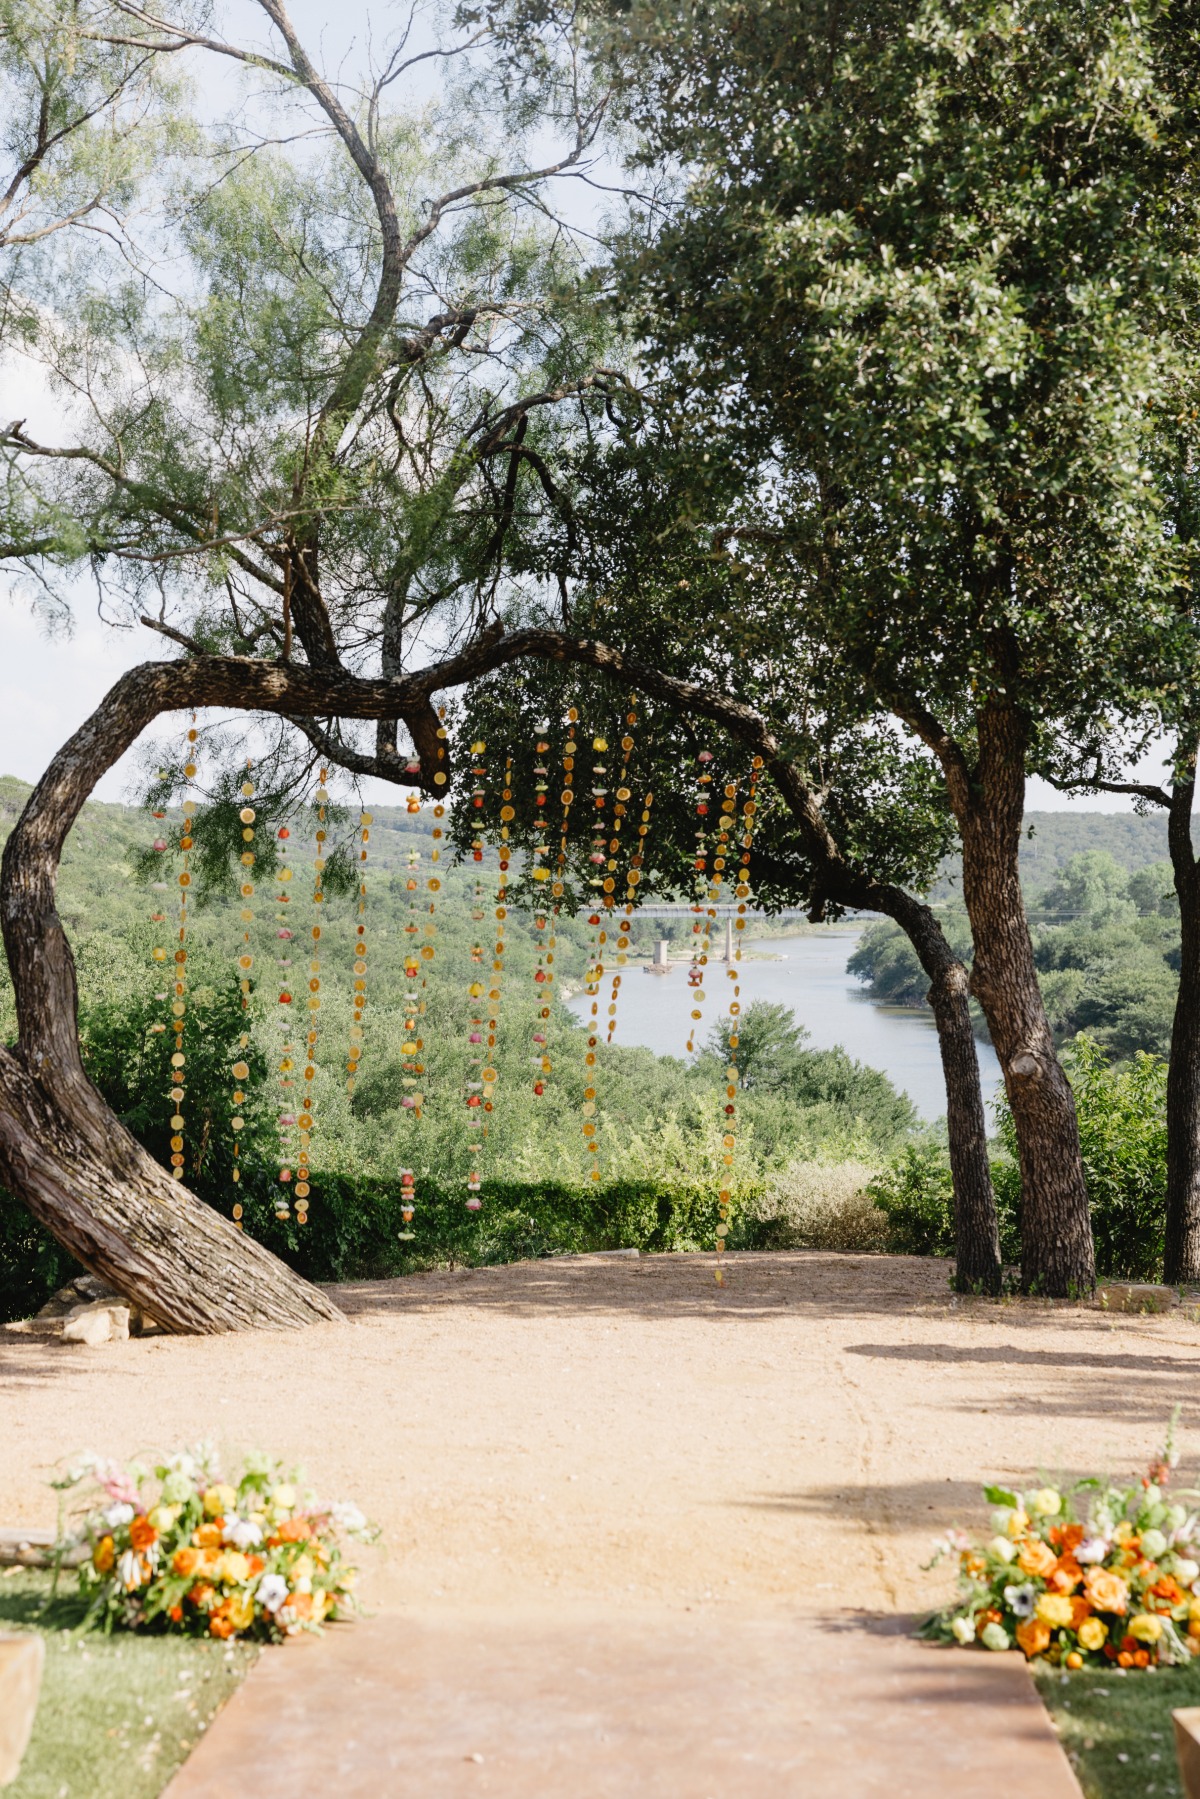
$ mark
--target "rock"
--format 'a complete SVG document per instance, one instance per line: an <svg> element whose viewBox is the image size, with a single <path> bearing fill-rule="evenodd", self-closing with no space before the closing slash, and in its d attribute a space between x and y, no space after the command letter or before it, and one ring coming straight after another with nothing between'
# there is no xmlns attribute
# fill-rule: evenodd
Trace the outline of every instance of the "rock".
<svg viewBox="0 0 1200 1799"><path fill-rule="evenodd" d="M92 1346L98 1346L109 1341L113 1334L113 1321L109 1308L101 1306L93 1308L81 1308L69 1316L64 1323L62 1335L64 1341ZM126 1312L126 1335L128 1324L128 1316Z"/></svg>
<svg viewBox="0 0 1200 1799"><path fill-rule="evenodd" d="M1104 1282L1097 1289L1094 1304L1105 1310L1148 1314L1168 1312L1178 1302L1178 1294L1174 1287L1145 1283Z"/></svg>
<svg viewBox="0 0 1200 1799"><path fill-rule="evenodd" d="M41 1636L32 1635L0 1637L0 1788L15 1781L31 1734L36 1711L44 1661L44 1644Z"/></svg>
<svg viewBox="0 0 1200 1799"><path fill-rule="evenodd" d="M17 1566L53 1568L58 1561L64 1567L76 1567L88 1557L87 1544L60 1547L56 1533L50 1530L0 1528L0 1567Z"/></svg>

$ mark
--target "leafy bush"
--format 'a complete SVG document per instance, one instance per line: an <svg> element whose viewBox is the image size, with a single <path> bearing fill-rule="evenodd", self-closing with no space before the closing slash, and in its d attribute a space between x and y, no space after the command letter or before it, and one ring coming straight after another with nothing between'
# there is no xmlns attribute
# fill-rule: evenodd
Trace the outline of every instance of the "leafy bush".
<svg viewBox="0 0 1200 1799"><path fill-rule="evenodd" d="M1074 1091L1099 1274L1109 1277L1156 1280L1161 1277L1166 1199L1166 1063L1143 1051L1127 1063L1111 1066L1104 1048L1082 1033L1063 1052L1063 1060ZM1012 1118L1007 1106L998 1106L1000 1137L1012 1160L993 1171L1007 1206L1016 1207L1020 1183Z"/></svg>
<svg viewBox="0 0 1200 1799"><path fill-rule="evenodd" d="M800 1159L768 1181L764 1188L743 1203L735 1244L740 1248L775 1250L801 1248L853 1252L877 1251L886 1247L887 1220L871 1199L869 1183L877 1170L862 1162L827 1163Z"/></svg>
<svg viewBox="0 0 1200 1799"><path fill-rule="evenodd" d="M887 1219L886 1248L895 1254L953 1256L955 1243L953 1185L946 1146L931 1136L907 1143L869 1185L867 1194ZM1002 1260L1011 1264L1020 1260L1019 1216L1008 1174L1009 1162L997 1160L991 1166L996 1197Z"/></svg>

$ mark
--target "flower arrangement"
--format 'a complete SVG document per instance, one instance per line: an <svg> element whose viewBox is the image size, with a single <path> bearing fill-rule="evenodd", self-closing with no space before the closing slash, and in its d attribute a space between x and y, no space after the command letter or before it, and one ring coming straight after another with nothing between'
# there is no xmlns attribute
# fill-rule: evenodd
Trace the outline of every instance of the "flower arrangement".
<svg viewBox="0 0 1200 1799"><path fill-rule="evenodd" d="M999 1652L1017 1647L1030 1659L1040 1657L1068 1669L1113 1663L1125 1669L1184 1663L1200 1653L1200 1563L1195 1554L1200 1535L1200 1513L1181 1502L1200 1500L1193 1492L1168 1493L1175 1456L1172 1425L1165 1448L1139 1483L1125 1490L1092 1478L1064 1490L1050 1485L1019 1495L998 1487L984 1488L984 1497L993 1508L993 1535L982 1545L951 1531L929 1567L949 1552L958 1556L959 1601L930 1620L925 1633Z"/></svg>
<svg viewBox="0 0 1200 1799"><path fill-rule="evenodd" d="M212 1445L203 1444L147 1466L87 1459L53 1484L62 1495L82 1487L83 1508L68 1533L60 1532L62 1551L82 1552L78 1577L91 1603L90 1616L110 1628L176 1630L186 1634L279 1641L302 1630L314 1630L352 1609L356 1572L343 1557L344 1540L372 1541L378 1533L354 1504L323 1504L296 1486L297 1477L262 1455L247 1455L239 1472L224 1475Z"/></svg>

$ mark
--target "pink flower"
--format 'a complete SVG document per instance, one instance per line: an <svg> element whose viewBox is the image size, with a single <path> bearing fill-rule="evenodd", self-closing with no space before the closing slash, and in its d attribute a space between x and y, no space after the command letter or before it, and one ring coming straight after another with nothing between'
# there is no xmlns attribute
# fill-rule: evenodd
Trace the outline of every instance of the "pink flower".
<svg viewBox="0 0 1200 1799"><path fill-rule="evenodd" d="M481 1207L481 1200L477 1197L472 1197L466 1201L467 1209L474 1211L478 1211Z"/></svg>
<svg viewBox="0 0 1200 1799"><path fill-rule="evenodd" d="M153 842L152 847L155 852L164 852L168 848L166 841L161 838L156 838Z"/></svg>
<svg viewBox="0 0 1200 1799"><path fill-rule="evenodd" d="M407 1095L402 1097L401 1102L402 1108L407 1109L415 1108L415 1101L413 1097Z"/></svg>
<svg viewBox="0 0 1200 1799"><path fill-rule="evenodd" d="M289 940L293 937L293 933L290 929L284 928L280 928L277 932L277 938L285 940Z"/></svg>
<svg viewBox="0 0 1200 1799"><path fill-rule="evenodd" d="M700 752L698 756L698 760L703 763L707 763L713 761L713 753L705 750Z"/></svg>

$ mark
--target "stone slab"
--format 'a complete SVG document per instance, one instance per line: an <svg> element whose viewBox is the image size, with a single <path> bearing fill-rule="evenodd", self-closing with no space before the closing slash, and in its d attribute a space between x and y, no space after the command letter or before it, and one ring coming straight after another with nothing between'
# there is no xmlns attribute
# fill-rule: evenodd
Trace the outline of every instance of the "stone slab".
<svg viewBox="0 0 1200 1799"><path fill-rule="evenodd" d="M44 1642L39 1635L0 1636L0 1788L7 1786L16 1780L31 1733L36 1712L44 1661Z"/></svg>
<svg viewBox="0 0 1200 1799"><path fill-rule="evenodd" d="M1181 1782L1186 1799L1200 1799L1200 1708L1190 1707L1175 1710L1172 1714L1174 1726L1175 1742Z"/></svg>
<svg viewBox="0 0 1200 1799"><path fill-rule="evenodd" d="M461 1799L793 1799L944 1799L1082 1798L1021 1658L914 1643L900 1625L806 1617L736 1617L723 1609L702 1614L668 1613L638 1618L381 1617L265 1653L169 1787L166 1799Z"/></svg>
<svg viewBox="0 0 1200 1799"><path fill-rule="evenodd" d="M1179 1290L1173 1287L1146 1283L1108 1282L1098 1284L1094 1304L1103 1310L1133 1313L1143 1315L1169 1312L1180 1301Z"/></svg>

